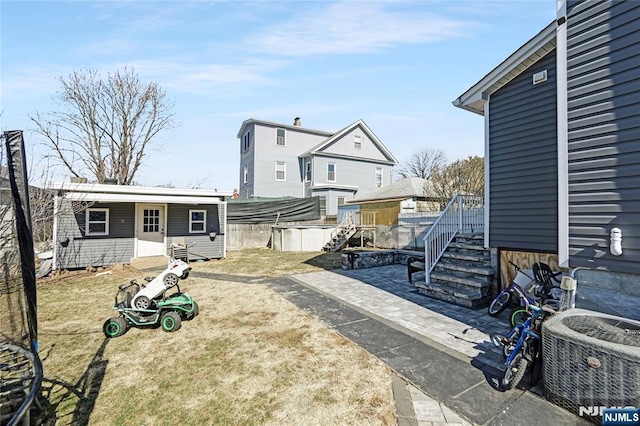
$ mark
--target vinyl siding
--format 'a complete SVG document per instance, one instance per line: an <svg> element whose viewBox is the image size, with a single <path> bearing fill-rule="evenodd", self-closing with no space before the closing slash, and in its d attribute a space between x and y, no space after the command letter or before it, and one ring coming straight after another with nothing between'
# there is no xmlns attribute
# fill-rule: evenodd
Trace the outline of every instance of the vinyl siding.
<svg viewBox="0 0 640 426"><path fill-rule="evenodd" d="M388 160L384 154L373 142L363 130L359 126L336 140L330 145L324 148L322 152L358 158L364 158L368 160L375 160L388 162ZM359 149L355 148L355 136L360 136L361 140L361 148Z"/></svg>
<svg viewBox="0 0 640 426"><path fill-rule="evenodd" d="M568 23L567 35L569 194L569 243L570 267L584 266L617 272L640 273L640 139L640 15L640 1L607 1L597 2L569 1L567 5ZM614 257L609 251L609 233L613 227L621 228L623 235L623 255Z"/></svg>
<svg viewBox="0 0 640 426"><path fill-rule="evenodd" d="M557 252L557 141L556 118L556 61L554 50L491 96L489 108L490 221L489 243L491 247L535 251ZM533 85L533 74L547 69L547 82Z"/></svg>
<svg viewBox="0 0 640 426"><path fill-rule="evenodd" d="M58 240L57 253L58 268L67 269L83 268L89 266L102 266L120 263L129 263L134 254L135 205L131 203L93 203L90 208L109 208L109 236L85 236L85 210L80 210L80 204L63 199L59 210L57 236ZM67 247L63 247L58 243L68 237L70 241Z"/></svg>
<svg viewBox="0 0 640 426"><path fill-rule="evenodd" d="M226 213L226 204L208 205L187 205L171 204L168 206L167 227L167 255L170 255L170 247L174 237L184 237L186 244L190 251L190 259L211 258L221 258L225 257L224 247L225 231L223 227ZM189 210L206 210L206 233L189 233ZM214 231L217 235L214 241L211 241L208 234Z"/></svg>
<svg viewBox="0 0 640 426"><path fill-rule="evenodd" d="M298 156L314 147L326 139L326 136L294 130L287 128L285 132L286 145L282 146L276 145L276 126L254 125L253 130L254 134L253 175L253 192L255 196L277 197L284 196L292 196L303 197L303 184L302 167ZM276 165L278 161L286 163L286 181L276 181Z"/></svg>

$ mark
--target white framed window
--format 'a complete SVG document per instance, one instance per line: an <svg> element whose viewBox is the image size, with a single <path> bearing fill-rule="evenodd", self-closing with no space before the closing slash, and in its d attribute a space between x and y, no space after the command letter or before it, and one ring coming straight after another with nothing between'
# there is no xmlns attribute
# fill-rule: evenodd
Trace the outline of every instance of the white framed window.
<svg viewBox="0 0 640 426"><path fill-rule="evenodd" d="M193 210L189 209L189 233L206 233L206 210Z"/></svg>
<svg viewBox="0 0 640 426"><path fill-rule="evenodd" d="M310 182L311 180L311 163L310 161L306 161L305 164L305 180L306 182Z"/></svg>
<svg viewBox="0 0 640 426"><path fill-rule="evenodd" d="M327 181L330 182L336 182L336 164L334 163L328 163L327 168Z"/></svg>
<svg viewBox="0 0 640 426"><path fill-rule="evenodd" d="M326 216L326 196L319 196L319 201L320 215L322 216Z"/></svg>
<svg viewBox="0 0 640 426"><path fill-rule="evenodd" d="M354 140L354 148L357 149L361 149L362 145L362 137L359 135L355 135Z"/></svg>
<svg viewBox="0 0 640 426"><path fill-rule="evenodd" d="M278 181L285 181L286 179L286 163L284 162L276 162L276 170L275 179Z"/></svg>
<svg viewBox="0 0 640 426"><path fill-rule="evenodd" d="M250 146L251 138L251 131L247 131L243 136L243 151L247 151Z"/></svg>
<svg viewBox="0 0 640 426"><path fill-rule="evenodd" d="M383 169L378 167L375 172L375 183L376 187L382 187L383 185Z"/></svg>
<svg viewBox="0 0 640 426"><path fill-rule="evenodd" d="M89 208L86 210L85 223L85 228L86 230L85 235L88 236L109 235L109 208Z"/></svg>
<svg viewBox="0 0 640 426"><path fill-rule="evenodd" d="M337 200L338 206L344 205L345 203L346 197L337 197Z"/></svg>
<svg viewBox="0 0 640 426"><path fill-rule="evenodd" d="M247 183L248 181L248 165L244 165L243 172L243 183Z"/></svg>
<svg viewBox="0 0 640 426"><path fill-rule="evenodd" d="M285 133L285 129L281 128L276 128L276 145L279 146L285 146L286 144Z"/></svg>

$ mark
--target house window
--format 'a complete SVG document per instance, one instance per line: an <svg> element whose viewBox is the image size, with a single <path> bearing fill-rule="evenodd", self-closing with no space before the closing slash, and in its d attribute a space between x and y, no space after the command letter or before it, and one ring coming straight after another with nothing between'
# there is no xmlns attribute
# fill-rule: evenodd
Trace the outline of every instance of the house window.
<svg viewBox="0 0 640 426"><path fill-rule="evenodd" d="M311 163L312 162L309 161L305 162L305 180L306 182L310 182L311 180Z"/></svg>
<svg viewBox="0 0 640 426"><path fill-rule="evenodd" d="M243 151L245 151L249 148L251 140L251 133L252 132L248 131L243 135Z"/></svg>
<svg viewBox="0 0 640 426"><path fill-rule="evenodd" d="M339 197L337 198L338 206L346 204L345 203L345 197Z"/></svg>
<svg viewBox="0 0 640 426"><path fill-rule="evenodd" d="M204 233L206 230L206 210L189 210L189 233Z"/></svg>
<svg viewBox="0 0 640 426"><path fill-rule="evenodd" d="M160 228L160 209L143 209L143 232L147 233L148 232L159 232Z"/></svg>
<svg viewBox="0 0 640 426"><path fill-rule="evenodd" d="M383 169L381 168L376 168L375 175L375 183L376 187L382 187L383 185Z"/></svg>
<svg viewBox="0 0 640 426"><path fill-rule="evenodd" d="M279 181L285 181L286 179L286 163L284 162L276 162L276 180Z"/></svg>
<svg viewBox="0 0 640 426"><path fill-rule="evenodd" d="M319 199L320 216L326 216L326 196L320 196Z"/></svg>
<svg viewBox="0 0 640 426"><path fill-rule="evenodd" d="M89 236L104 235L109 235L109 208L90 208L86 210L86 221L85 226L86 231L85 235Z"/></svg>
<svg viewBox="0 0 640 426"><path fill-rule="evenodd" d="M362 145L362 139L360 135L356 135L354 138L354 148L357 149L361 149Z"/></svg>
<svg viewBox="0 0 640 426"><path fill-rule="evenodd" d="M285 146L285 129L280 128L276 128L276 145L281 146Z"/></svg>
<svg viewBox="0 0 640 426"><path fill-rule="evenodd" d="M336 164L334 163L328 163L327 168L327 181L330 182L336 182Z"/></svg>
<svg viewBox="0 0 640 426"><path fill-rule="evenodd" d="M247 183L248 181L248 165L245 165L243 169L243 183Z"/></svg>

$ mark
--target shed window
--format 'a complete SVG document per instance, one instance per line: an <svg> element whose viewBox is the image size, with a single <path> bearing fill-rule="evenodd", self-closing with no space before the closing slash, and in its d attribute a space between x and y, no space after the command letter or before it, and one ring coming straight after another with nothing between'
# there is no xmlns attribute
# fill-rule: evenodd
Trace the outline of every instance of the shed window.
<svg viewBox="0 0 640 426"><path fill-rule="evenodd" d="M88 236L109 235L109 208L90 208L86 210L86 224L85 222L86 235Z"/></svg>
<svg viewBox="0 0 640 426"><path fill-rule="evenodd" d="M189 210L189 227L190 233L204 233L206 230L206 210Z"/></svg>
<svg viewBox="0 0 640 426"><path fill-rule="evenodd" d="M311 180L311 163L312 162L309 161L305 162L305 180L306 182L310 182Z"/></svg>

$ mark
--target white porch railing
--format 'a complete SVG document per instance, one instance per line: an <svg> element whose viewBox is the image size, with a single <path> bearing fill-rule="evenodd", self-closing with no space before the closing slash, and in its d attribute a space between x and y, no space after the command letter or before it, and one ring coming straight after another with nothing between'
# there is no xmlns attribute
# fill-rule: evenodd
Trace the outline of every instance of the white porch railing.
<svg viewBox="0 0 640 426"><path fill-rule="evenodd" d="M479 196L460 195L458 194L451 200L435 222L432 225L424 238L425 248L425 282L430 284L430 275L433 269L455 236L459 232L478 232L484 229L484 198Z"/></svg>

